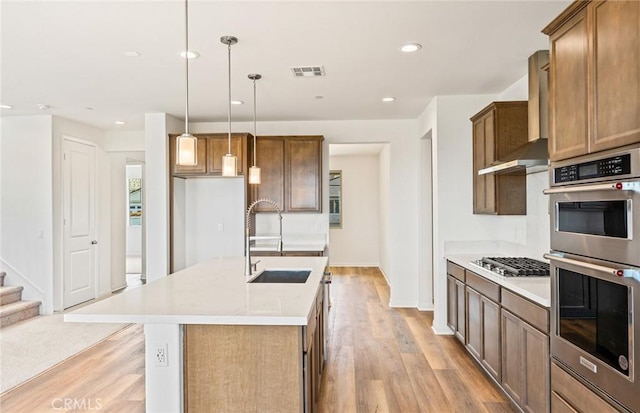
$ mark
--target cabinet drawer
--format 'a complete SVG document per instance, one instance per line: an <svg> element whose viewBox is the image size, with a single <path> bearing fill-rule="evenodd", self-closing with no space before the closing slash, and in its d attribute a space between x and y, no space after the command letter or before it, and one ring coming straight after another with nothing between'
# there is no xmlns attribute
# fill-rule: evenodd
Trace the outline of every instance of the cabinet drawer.
<svg viewBox="0 0 640 413"><path fill-rule="evenodd" d="M549 313L547 309L539 306L503 288L502 292L501 303L503 307L527 322L539 330L548 335L549 333Z"/></svg>
<svg viewBox="0 0 640 413"><path fill-rule="evenodd" d="M500 302L500 286L472 272L467 270L466 272L466 281L467 285L479 292L483 295L492 300L496 302Z"/></svg>
<svg viewBox="0 0 640 413"><path fill-rule="evenodd" d="M575 409L568 404L561 396L554 392L551 392L551 410L555 413L579 413Z"/></svg>
<svg viewBox="0 0 640 413"><path fill-rule="evenodd" d="M447 273L452 276L463 282L465 282L465 272L464 268L451 262L452 261L447 261Z"/></svg>
<svg viewBox="0 0 640 413"><path fill-rule="evenodd" d="M618 411L606 402L584 385L567 373L554 363L551 363L551 382L553 398L561 398L563 403L577 411L584 412L589 412L610 413ZM555 399L555 404L559 401ZM566 409L563 411L572 411Z"/></svg>

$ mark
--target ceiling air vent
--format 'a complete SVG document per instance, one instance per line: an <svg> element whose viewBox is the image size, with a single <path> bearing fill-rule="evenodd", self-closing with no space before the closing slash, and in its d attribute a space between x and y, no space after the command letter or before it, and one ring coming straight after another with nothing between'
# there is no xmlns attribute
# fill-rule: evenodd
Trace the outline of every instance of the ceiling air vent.
<svg viewBox="0 0 640 413"><path fill-rule="evenodd" d="M295 78L296 77L320 77L325 76L325 74L323 66L303 66L301 67L291 67L291 70Z"/></svg>

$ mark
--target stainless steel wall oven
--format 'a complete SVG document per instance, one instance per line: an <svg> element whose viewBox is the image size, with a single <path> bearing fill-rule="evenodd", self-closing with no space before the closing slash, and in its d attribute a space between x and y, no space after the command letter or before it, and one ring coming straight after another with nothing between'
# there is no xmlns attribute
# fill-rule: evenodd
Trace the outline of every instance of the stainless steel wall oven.
<svg viewBox="0 0 640 413"><path fill-rule="evenodd" d="M629 410L640 412L640 355L634 352L640 340L640 145L600 153L551 164L551 188L545 191L550 197L551 233L551 253L546 255L551 264L552 296L551 321L551 356Z"/></svg>

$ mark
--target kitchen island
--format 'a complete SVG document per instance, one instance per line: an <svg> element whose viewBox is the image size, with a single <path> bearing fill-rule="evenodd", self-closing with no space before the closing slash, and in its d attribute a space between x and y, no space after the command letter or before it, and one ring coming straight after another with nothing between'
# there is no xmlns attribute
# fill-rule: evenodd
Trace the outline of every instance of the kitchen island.
<svg viewBox="0 0 640 413"><path fill-rule="evenodd" d="M151 413L191 411L296 412L311 412L318 391L324 352L324 313L326 309L322 284L327 257L261 257L256 275L264 269L306 269L312 271L305 283L248 283L244 273L244 257L227 257L205 262L66 314L65 321L90 322L139 323L145 324L145 341L146 411Z"/></svg>

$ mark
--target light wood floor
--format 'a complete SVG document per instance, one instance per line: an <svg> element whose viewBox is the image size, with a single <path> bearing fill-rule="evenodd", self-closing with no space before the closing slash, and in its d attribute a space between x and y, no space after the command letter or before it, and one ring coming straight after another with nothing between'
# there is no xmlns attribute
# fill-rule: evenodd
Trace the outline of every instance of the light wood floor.
<svg viewBox="0 0 640 413"><path fill-rule="evenodd" d="M479 368L456 340L450 336L435 336L431 329L432 313L408 309L393 309L388 307L389 289L379 270L371 268L337 268L332 268L334 275L331 293L332 299L329 321L330 352L324 376L318 411L322 413L374 413L482 412L491 413L516 411L503 394ZM27 383L0 397L0 410L4 413L88 411L89 402L99 412L144 412L144 347L142 326L136 325L126 329ZM76 403L76 410L59 408L68 400ZM84 409L77 407L84 403Z"/></svg>

